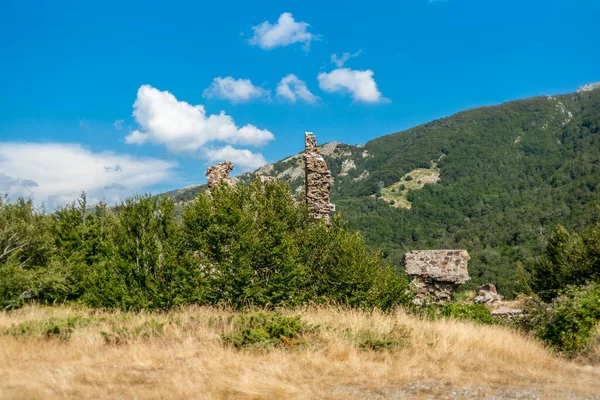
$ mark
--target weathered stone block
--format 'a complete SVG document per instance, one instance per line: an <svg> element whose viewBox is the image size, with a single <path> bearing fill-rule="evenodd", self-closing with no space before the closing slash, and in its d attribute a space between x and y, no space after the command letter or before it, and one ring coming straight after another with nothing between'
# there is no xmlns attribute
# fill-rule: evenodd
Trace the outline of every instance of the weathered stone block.
<svg viewBox="0 0 600 400"><path fill-rule="evenodd" d="M452 300L453 296L453 291L456 285L461 284L469 280L468 269L468 260L471 258L466 250L418 250L405 253L403 262L408 275L414 276L410 286L415 295L414 303L420 305L427 303L444 303Z"/></svg>
<svg viewBox="0 0 600 400"><path fill-rule="evenodd" d="M437 281L458 284L464 283L470 279L468 273L468 263L470 256L466 250L416 250L405 253L404 262L407 274L425 276Z"/></svg>

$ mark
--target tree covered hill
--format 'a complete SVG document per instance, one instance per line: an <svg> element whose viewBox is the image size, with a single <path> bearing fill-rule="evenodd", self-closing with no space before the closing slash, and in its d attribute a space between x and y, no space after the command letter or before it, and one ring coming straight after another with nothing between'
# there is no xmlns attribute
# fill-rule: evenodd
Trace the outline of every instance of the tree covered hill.
<svg viewBox="0 0 600 400"><path fill-rule="evenodd" d="M465 248L471 253L469 288L487 282L495 282L503 293L509 295L515 290L518 265L541 253L550 234L558 224L577 231L599 220L600 212L596 206L600 201L600 90L583 90L573 94L538 97L469 110L404 131L377 138L360 147L331 142L320 147L333 173L332 199L351 227L362 232L371 246L382 250L387 260L398 266L404 252L410 249ZM256 174L274 176L288 182L297 194L301 194L303 178L302 157L295 155L238 178L244 183ZM191 199L201 186L168 193L177 200Z"/></svg>

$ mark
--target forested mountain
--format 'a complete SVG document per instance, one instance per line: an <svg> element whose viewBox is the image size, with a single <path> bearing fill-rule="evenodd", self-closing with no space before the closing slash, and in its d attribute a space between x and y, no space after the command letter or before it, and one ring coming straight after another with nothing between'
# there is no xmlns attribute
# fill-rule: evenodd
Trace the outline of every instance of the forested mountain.
<svg viewBox="0 0 600 400"><path fill-rule="evenodd" d="M389 262L399 265L405 251L411 249L464 248L471 253L469 288L487 282L496 283L501 291L509 296L515 288L517 267L542 252L548 237L558 224L577 231L600 219L600 153L600 90L588 87L575 93L555 96L544 96L473 109L370 141L361 147L331 142L320 147L333 175L332 200L352 228L362 232L371 246L381 249ZM295 155L238 178L242 183L256 174L275 176L290 183L296 193L301 194L303 178L302 157ZM169 192L170 197L180 200L191 199L203 186Z"/></svg>

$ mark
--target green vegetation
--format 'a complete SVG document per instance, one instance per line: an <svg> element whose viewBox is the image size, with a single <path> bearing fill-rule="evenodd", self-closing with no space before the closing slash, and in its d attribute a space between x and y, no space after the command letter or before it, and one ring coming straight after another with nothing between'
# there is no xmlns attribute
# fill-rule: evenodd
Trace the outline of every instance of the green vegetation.
<svg viewBox="0 0 600 400"><path fill-rule="evenodd" d="M231 333L222 335L222 339L225 343L230 344L239 349L245 348L256 349L267 349L273 347L285 347L292 348L304 342L304 335L315 331L316 328L309 326L301 320L300 316L294 316L288 317L275 312L260 312L251 314L242 314L230 317L228 322L233 323L233 330Z"/></svg>
<svg viewBox="0 0 600 400"><path fill-rule="evenodd" d="M600 199L600 90L549 98L541 97L470 110L405 131L373 140L365 145L371 157L354 159L357 167L353 175L336 179L332 200L352 228L364 234L369 245L383 250L386 260L397 266L405 251L412 249L465 248L471 253L469 268L472 279L464 289L473 289L483 283L494 282L501 293L510 298L517 289L516 264L543 253L547 239L559 223L571 230L579 231L598 221L599 214L595 206ZM446 155L438 162L440 181L406 193L406 201L411 202L411 209L396 208L369 196L380 191L379 184L392 185L421 164L439 159L440 154ZM360 181L351 180L366 169L370 177ZM559 102L573 114L571 119L560 109Z"/></svg>
<svg viewBox="0 0 600 400"><path fill-rule="evenodd" d="M89 208L84 194L78 202L48 214L37 212L30 203L20 200L15 203L0 202L0 244L7 254L0 258L0 307L7 309L16 308L28 301L47 303L74 301L96 307L130 309L166 309L186 304L221 304L236 307L278 305L297 305L309 302L342 304L357 307L389 309L409 301L406 278L391 267L383 265L381 255L367 249L360 235L351 232L340 218L334 218L329 228L321 221L312 221L304 207L295 202L287 185L280 182L264 184L256 180L249 185L233 187L222 185L211 192L203 192L183 209L181 218L175 218L173 201L165 197L136 196L113 208L100 204Z"/></svg>
<svg viewBox="0 0 600 400"><path fill-rule="evenodd" d="M353 340L361 350L380 351L386 351L408 347L410 344L411 330L407 326L395 324L390 331L382 334L369 329L363 329L358 331L355 335L351 335Z"/></svg>
<svg viewBox="0 0 600 400"><path fill-rule="evenodd" d="M42 336L48 339L55 338L65 341L69 340L74 330L78 328L92 325L100 322L94 318L79 316L65 318L49 318L45 320L37 321L30 321L22 323L7 329L1 334L15 336Z"/></svg>
<svg viewBox="0 0 600 400"><path fill-rule="evenodd" d="M471 280L463 288L474 289L481 284L492 282L505 297L511 298L518 289L516 266L542 253L549 237L559 224L570 230L580 231L598 221L600 215L595 207L600 198L600 90L566 95L538 97L469 110L401 132L381 137L367 143L364 147L346 146L334 156L324 155L335 181L332 187L332 201L352 229L360 230L369 246L383 251L385 260L392 265L399 265L405 251L416 249L465 248L472 254L469 265ZM411 171L430 168L430 163L437 160L440 180L433 185L421 180L421 190L410 190L420 180L412 176ZM357 167L344 176L338 176L344 159L351 159ZM274 174L281 169L279 163L274 163ZM293 189L300 183L289 181Z"/></svg>
<svg viewBox="0 0 600 400"><path fill-rule="evenodd" d="M421 189L427 184L434 184L439 180L440 172L437 164L432 162L431 166L427 168L418 168L406 174L397 182L386 187L381 190L382 198L392 206L410 209L411 207L411 203L408 199L408 194L412 191Z"/></svg>
<svg viewBox="0 0 600 400"><path fill-rule="evenodd" d="M484 304L480 304L451 303L444 306L441 311L441 315L444 317L471 321L483 324L498 324L500 321L492 316L490 311Z"/></svg>
<svg viewBox="0 0 600 400"><path fill-rule="evenodd" d="M592 346L600 320L600 223L580 234L571 234L565 228L558 226L548 243L545 253L530 264L524 271L522 286L534 294L534 299L528 303L525 328L558 351L570 356L587 352Z"/></svg>
<svg viewBox="0 0 600 400"><path fill-rule="evenodd" d="M522 286L536 293L544 300L550 300L555 297L566 287L572 285L583 285L590 281L600 282L600 223L579 234L570 233L562 226L557 227L549 241L545 252L542 256L533 261L525 271L530 273L526 276Z"/></svg>
<svg viewBox="0 0 600 400"><path fill-rule="evenodd" d="M593 283L588 285L579 287L575 286L566 289L549 304L536 300L531 301L527 309L528 316L526 328L531 331L538 338L565 355L572 356L589 351L600 336L596 330L600 321L600 283Z"/></svg>
<svg viewBox="0 0 600 400"><path fill-rule="evenodd" d="M335 181L332 187L332 201L351 229L360 231L371 248L383 251L384 261L394 266L399 266L405 251L416 249L466 248L472 256L469 265L471 280L463 288L473 290L481 284L492 282L505 297L510 298L521 289L518 284L517 266L542 253L551 234L559 224L576 233L599 221L600 214L595 207L600 200L600 90L556 96L544 96L469 110L404 131L378 138L360 146L338 144L335 151L324 154ZM268 169L270 175L278 175L291 168L300 168L297 158L289 157ZM437 163L440 180L433 184L413 175L413 171L430 170L432 161ZM302 178L280 175L291 185L293 193L302 186ZM342 162L350 159L357 168L340 177ZM178 200L185 199L186 191L172 195ZM248 182L253 174L240 176L241 182Z"/></svg>

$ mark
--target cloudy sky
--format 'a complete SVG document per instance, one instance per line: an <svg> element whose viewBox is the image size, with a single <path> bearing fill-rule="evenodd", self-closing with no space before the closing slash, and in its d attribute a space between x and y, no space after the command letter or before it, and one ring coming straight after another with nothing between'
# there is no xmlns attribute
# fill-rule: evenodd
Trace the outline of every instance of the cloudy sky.
<svg viewBox="0 0 600 400"><path fill-rule="evenodd" d="M135 192L157 192L205 182L205 167L224 159L233 160L238 174L303 150L303 131L314 131L320 143L335 141L357 144L465 109L530 96L571 92L583 84L600 81L600 50L596 17L600 12L598 0L447 0L255 2L107 1L100 2L3 0L0 6L0 192L12 197L29 196L52 207L72 200L84 189L93 199L114 202Z"/></svg>

